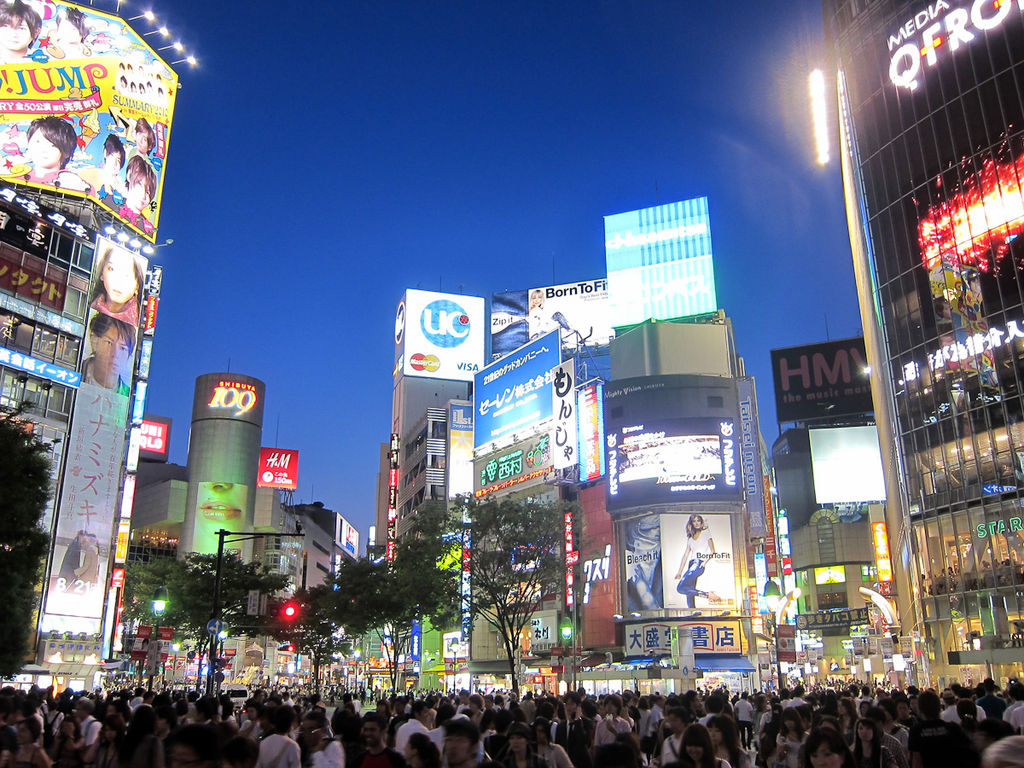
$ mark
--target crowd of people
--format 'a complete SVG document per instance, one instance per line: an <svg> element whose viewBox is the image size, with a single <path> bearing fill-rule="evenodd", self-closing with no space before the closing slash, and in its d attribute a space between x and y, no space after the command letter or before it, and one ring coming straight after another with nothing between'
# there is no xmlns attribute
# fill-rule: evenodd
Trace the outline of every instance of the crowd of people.
<svg viewBox="0 0 1024 768"><path fill-rule="evenodd" d="M344 693L329 705L318 695L292 696L289 691L256 691L240 706L228 696L200 696L197 692L136 690L93 695L0 689L0 768L385 768L936 768L1024 768L1024 684L1013 682L1003 691L990 679L975 688L883 690L860 685L733 694L723 689L690 690L682 694L562 694L445 694L433 692L372 698Z"/></svg>

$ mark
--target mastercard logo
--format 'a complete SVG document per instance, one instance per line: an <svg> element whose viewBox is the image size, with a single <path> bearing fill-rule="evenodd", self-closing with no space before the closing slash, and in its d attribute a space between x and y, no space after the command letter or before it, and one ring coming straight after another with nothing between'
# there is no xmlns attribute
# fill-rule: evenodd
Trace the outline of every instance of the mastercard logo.
<svg viewBox="0 0 1024 768"><path fill-rule="evenodd" d="M439 359L433 355L427 355L416 353L410 356L410 364L411 368L417 371L422 371L433 372L439 369L440 363Z"/></svg>

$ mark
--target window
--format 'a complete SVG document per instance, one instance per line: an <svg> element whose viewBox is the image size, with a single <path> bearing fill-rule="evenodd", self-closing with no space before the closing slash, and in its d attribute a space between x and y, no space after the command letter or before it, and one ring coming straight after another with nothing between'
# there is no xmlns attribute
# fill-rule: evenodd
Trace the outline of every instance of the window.
<svg viewBox="0 0 1024 768"><path fill-rule="evenodd" d="M86 294L82 291L68 286L66 293L64 311L67 314L80 320L85 320L88 303Z"/></svg>
<svg viewBox="0 0 1024 768"><path fill-rule="evenodd" d="M73 266L91 275L94 257L94 247L90 244L76 243L73 259Z"/></svg>
<svg viewBox="0 0 1024 768"><path fill-rule="evenodd" d="M71 389L61 386L52 386L50 390L46 405L46 415L53 419L66 422L70 416L72 405L74 401L74 393Z"/></svg>
<svg viewBox="0 0 1024 768"><path fill-rule="evenodd" d="M54 360L58 338L58 334L44 327L37 327L35 333L32 350L32 354L36 357L49 361Z"/></svg>
<svg viewBox="0 0 1024 768"><path fill-rule="evenodd" d="M55 352L55 362L73 368L77 367L80 354L82 341L78 338L64 334L60 334L57 341Z"/></svg>

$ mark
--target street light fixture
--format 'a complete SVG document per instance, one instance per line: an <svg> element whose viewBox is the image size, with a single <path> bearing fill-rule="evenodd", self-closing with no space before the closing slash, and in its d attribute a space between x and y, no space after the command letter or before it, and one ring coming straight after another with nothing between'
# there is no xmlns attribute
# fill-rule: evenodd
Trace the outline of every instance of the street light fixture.
<svg viewBox="0 0 1024 768"><path fill-rule="evenodd" d="M153 613L158 616L162 615L166 609L169 599L168 590L163 586L159 586L155 592L152 602Z"/></svg>

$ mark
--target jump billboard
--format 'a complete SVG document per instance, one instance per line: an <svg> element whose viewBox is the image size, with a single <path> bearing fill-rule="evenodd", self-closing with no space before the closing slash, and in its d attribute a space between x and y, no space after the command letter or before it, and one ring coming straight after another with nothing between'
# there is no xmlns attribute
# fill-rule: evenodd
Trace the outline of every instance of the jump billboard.
<svg viewBox="0 0 1024 768"><path fill-rule="evenodd" d="M526 431L552 416L552 391L553 371L561 362L558 331L552 331L486 367L476 375L474 389L474 446L479 448L518 431Z"/></svg>
<svg viewBox="0 0 1024 768"><path fill-rule="evenodd" d="M396 372L401 371L405 376L465 381L471 381L483 366L485 341L485 302L483 298L408 289L398 307L395 320Z"/></svg>
<svg viewBox="0 0 1024 768"><path fill-rule="evenodd" d="M496 359L508 354L523 345L553 330L560 330L562 345L569 349L585 346L606 346L614 335L609 319L607 282L604 278L573 283L492 294L491 309L491 358Z"/></svg>
<svg viewBox="0 0 1024 768"><path fill-rule="evenodd" d="M5 28L16 30L0 48L4 87L0 102L0 176L4 181L91 199L147 239L155 240L170 130L179 78L155 53L144 38L118 17L57 0L25 0L6 5Z"/></svg>
<svg viewBox="0 0 1024 768"><path fill-rule="evenodd" d="M670 319L712 312L718 309L714 275L708 198L702 197L606 216L605 221L607 280L609 299L610 324L614 327L634 325L649 319Z"/></svg>

